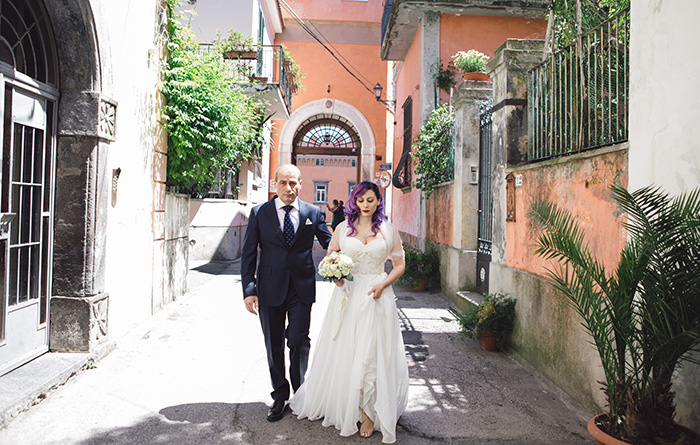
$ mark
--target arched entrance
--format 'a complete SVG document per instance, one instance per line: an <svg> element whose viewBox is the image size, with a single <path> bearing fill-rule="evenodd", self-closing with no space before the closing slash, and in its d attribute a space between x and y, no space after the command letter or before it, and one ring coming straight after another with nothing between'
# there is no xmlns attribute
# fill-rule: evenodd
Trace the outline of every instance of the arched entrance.
<svg viewBox="0 0 700 445"><path fill-rule="evenodd" d="M4 222L0 242L0 375L48 350L48 324L52 277L52 247L54 212L53 188L55 171L56 117L58 94L58 65L53 31L43 4L37 1L1 0L0 5L0 108L3 119L1 139L2 158L0 188L0 209Z"/></svg>
<svg viewBox="0 0 700 445"><path fill-rule="evenodd" d="M356 129L346 118L330 113L323 113L309 117L300 125L293 139L292 152L292 161L301 170L305 185L302 189L301 196L304 201L311 202L320 207L322 211L327 209L335 211L329 204L335 200L344 201L357 183L359 175L359 156L361 152L362 144Z"/></svg>
<svg viewBox="0 0 700 445"><path fill-rule="evenodd" d="M371 180L374 158L376 152L375 139L370 124L361 112L350 104L334 99L320 99L303 105L293 113L280 132L278 164L292 163L295 150L295 138L301 137L300 129L305 125L312 124L315 119L331 118L337 128L353 129L348 134L354 133L356 138L355 142L359 144L359 152L352 154L357 157L358 180ZM300 138L297 142L301 142Z"/></svg>
<svg viewBox="0 0 700 445"><path fill-rule="evenodd" d="M16 214L0 242L0 291L2 295L0 310L0 375L49 350L79 352L89 351L106 337L107 295L104 289L104 269L108 180L105 167L109 142L114 140L116 104L103 95L104 79L111 78L100 65L111 66L109 51L101 51L98 45L108 41L100 32L89 0L0 0L0 103L4 122L1 135L3 153L0 212Z"/></svg>

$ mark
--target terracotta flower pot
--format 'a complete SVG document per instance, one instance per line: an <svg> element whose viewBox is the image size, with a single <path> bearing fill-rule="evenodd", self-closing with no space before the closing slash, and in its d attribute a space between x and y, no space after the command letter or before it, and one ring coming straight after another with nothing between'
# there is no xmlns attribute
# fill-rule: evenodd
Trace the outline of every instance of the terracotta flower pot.
<svg viewBox="0 0 700 445"><path fill-rule="evenodd" d="M237 59L248 60L253 60L257 58L257 51L247 50L232 50L224 53L224 58L233 60Z"/></svg>
<svg viewBox="0 0 700 445"><path fill-rule="evenodd" d="M605 414L600 414L590 419L587 425L588 430L595 440L596 445L630 445L629 443L617 439L611 436L604 432L598 427L596 423L596 419L602 416L605 416Z"/></svg>
<svg viewBox="0 0 700 445"><path fill-rule="evenodd" d="M602 417L606 416L606 414L599 414L590 419L587 425L588 430L595 440L596 445L632 445L628 442L626 442L613 437L600 429L597 424L596 420ZM683 431L685 434L692 442L688 443L698 443L700 440L700 435L692 430L681 425L675 424L678 429Z"/></svg>
<svg viewBox="0 0 700 445"><path fill-rule="evenodd" d="M483 350L492 352L497 350L497 337L495 333L489 332L479 332L478 339L480 347Z"/></svg>
<svg viewBox="0 0 700 445"><path fill-rule="evenodd" d="M469 72L467 73L463 73L462 76L464 80L489 81L491 80L488 75L482 72Z"/></svg>
<svg viewBox="0 0 700 445"><path fill-rule="evenodd" d="M418 291L425 291L427 288L427 279L426 277L422 277L415 280L413 286L413 290Z"/></svg>

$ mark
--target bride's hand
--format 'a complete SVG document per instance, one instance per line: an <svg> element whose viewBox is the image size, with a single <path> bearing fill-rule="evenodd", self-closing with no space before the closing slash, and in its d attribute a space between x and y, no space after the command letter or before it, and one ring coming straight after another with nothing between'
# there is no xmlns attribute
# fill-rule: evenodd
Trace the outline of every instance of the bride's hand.
<svg viewBox="0 0 700 445"><path fill-rule="evenodd" d="M344 283L344 280L342 279L334 279L334 282L338 287L342 287Z"/></svg>
<svg viewBox="0 0 700 445"><path fill-rule="evenodd" d="M371 288L369 292L368 291L368 295L372 295L373 299L379 299L385 287L380 283Z"/></svg>

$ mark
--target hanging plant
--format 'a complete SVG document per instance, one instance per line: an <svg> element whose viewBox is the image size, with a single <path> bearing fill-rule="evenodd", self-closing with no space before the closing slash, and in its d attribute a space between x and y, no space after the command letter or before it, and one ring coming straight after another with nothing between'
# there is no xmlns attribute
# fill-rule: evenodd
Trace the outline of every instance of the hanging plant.
<svg viewBox="0 0 700 445"><path fill-rule="evenodd" d="M303 90L302 81L306 76L301 70L299 65L294 60L289 49L282 43L281 48L282 60L283 68L287 76L290 87L293 94L299 90Z"/></svg>
<svg viewBox="0 0 700 445"><path fill-rule="evenodd" d="M421 129L411 145L416 151L411 153L416 168L415 172L417 176L414 186L425 192L427 199L436 186L447 181L451 181L454 177L454 153L453 138L455 117L453 112L447 104L442 104L433 110L429 119Z"/></svg>

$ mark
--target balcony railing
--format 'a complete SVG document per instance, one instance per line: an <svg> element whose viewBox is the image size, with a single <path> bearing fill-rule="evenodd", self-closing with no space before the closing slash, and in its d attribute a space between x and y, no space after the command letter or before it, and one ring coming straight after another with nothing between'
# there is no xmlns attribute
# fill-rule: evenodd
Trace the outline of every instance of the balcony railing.
<svg viewBox="0 0 700 445"><path fill-rule="evenodd" d="M549 56L545 62L530 71L528 89L528 161L536 161L626 141L628 137L629 61L629 9L626 9L597 28L579 38L579 43L555 52Z"/></svg>
<svg viewBox="0 0 700 445"><path fill-rule="evenodd" d="M260 45L249 51L229 51L223 54L224 58L231 61L230 65L233 77L239 79L239 85L252 84L271 85L279 88L284 100L288 113L291 113L292 105L292 94L296 92L295 81L291 69L291 61L285 60L281 45ZM200 44L200 51L210 52L214 50L214 46L210 44Z"/></svg>

